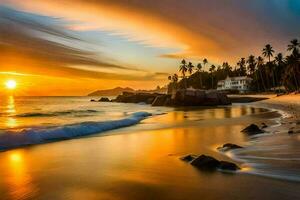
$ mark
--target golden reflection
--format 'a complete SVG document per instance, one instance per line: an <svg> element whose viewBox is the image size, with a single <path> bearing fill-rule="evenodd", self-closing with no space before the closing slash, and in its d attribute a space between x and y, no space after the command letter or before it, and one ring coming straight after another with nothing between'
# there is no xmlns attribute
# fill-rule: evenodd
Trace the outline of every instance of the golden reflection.
<svg viewBox="0 0 300 200"><path fill-rule="evenodd" d="M16 113L15 104L14 96L10 96L8 97L7 106L6 105L7 109L6 111L8 114L12 114Z"/></svg>
<svg viewBox="0 0 300 200"><path fill-rule="evenodd" d="M6 121L6 126L9 128L15 128L17 125L17 120L13 117L13 113L14 114L16 113L15 102L14 96L9 96L8 99L6 108L6 113L8 113L8 117L9 116Z"/></svg>
<svg viewBox="0 0 300 200"><path fill-rule="evenodd" d="M26 161L24 158L23 152L21 151L14 151L8 155L9 171L10 174L8 179L8 183L10 190L10 194L13 200L14 199L22 199L22 198L31 196L34 194L35 190L32 184L32 180L31 176L27 173L26 166Z"/></svg>

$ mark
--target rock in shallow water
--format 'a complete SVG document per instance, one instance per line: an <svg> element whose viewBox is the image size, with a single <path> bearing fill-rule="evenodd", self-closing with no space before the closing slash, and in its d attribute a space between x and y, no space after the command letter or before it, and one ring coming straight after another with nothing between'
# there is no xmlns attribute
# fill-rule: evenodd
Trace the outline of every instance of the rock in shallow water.
<svg viewBox="0 0 300 200"><path fill-rule="evenodd" d="M229 143L224 144L222 147L220 147L216 148L220 151L225 151L223 152L237 149L244 148L240 146L235 144Z"/></svg>
<svg viewBox="0 0 300 200"><path fill-rule="evenodd" d="M179 159L183 160L181 161L190 162L192 161L198 156L194 155L188 155L186 156L185 156Z"/></svg>
<svg viewBox="0 0 300 200"><path fill-rule="evenodd" d="M211 170L216 170L219 165L220 165L220 161L219 161L216 159L210 156L202 155L198 157L191 162L191 166L192 165L200 169Z"/></svg>
<svg viewBox="0 0 300 200"><path fill-rule="evenodd" d="M265 132L256 125L254 124L252 124L250 125L241 131L242 132L249 134L247 135L252 135L261 134Z"/></svg>
<svg viewBox="0 0 300 200"><path fill-rule="evenodd" d="M235 171L241 169L235 164L230 162L224 161L220 161L220 163L218 167L218 169L222 170L231 171Z"/></svg>
<svg viewBox="0 0 300 200"><path fill-rule="evenodd" d="M220 170L231 171L235 171L240 169L236 164L226 161L220 161L210 156L205 155L201 155L197 157L194 155L188 155L186 156L181 158L181 160L188 162L192 165L199 169L204 170L211 171Z"/></svg>

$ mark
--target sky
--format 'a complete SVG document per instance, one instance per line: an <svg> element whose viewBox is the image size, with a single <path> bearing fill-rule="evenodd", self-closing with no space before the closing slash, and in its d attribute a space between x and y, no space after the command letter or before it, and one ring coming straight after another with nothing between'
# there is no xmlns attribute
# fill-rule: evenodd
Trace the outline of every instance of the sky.
<svg viewBox="0 0 300 200"><path fill-rule="evenodd" d="M167 76L176 73L180 62L183 58L196 64L207 58L210 64L218 65L225 61L234 66L239 58L246 57L251 54L260 55L264 45L270 43L277 52L285 53L286 47L290 40L300 37L300 0L145 0L0 0L0 94L5 93L4 82L11 79L15 80L18 86L14 93L18 95L52 95L56 96L85 95L97 89L106 89L119 86L137 89L153 89L158 85L162 86L168 83Z"/></svg>

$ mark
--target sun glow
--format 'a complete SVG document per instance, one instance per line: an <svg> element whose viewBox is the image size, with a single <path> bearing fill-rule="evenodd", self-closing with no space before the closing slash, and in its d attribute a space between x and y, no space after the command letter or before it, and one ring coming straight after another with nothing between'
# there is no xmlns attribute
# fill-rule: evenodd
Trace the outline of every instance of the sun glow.
<svg viewBox="0 0 300 200"><path fill-rule="evenodd" d="M7 89L12 90L16 88L17 86L17 84L15 80L9 80L5 82L5 85Z"/></svg>

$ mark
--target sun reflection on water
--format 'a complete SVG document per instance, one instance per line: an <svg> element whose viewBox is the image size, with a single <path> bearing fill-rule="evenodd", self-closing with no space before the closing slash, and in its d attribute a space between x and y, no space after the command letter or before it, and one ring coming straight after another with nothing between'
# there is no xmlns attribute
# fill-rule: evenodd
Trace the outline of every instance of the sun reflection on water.
<svg viewBox="0 0 300 200"><path fill-rule="evenodd" d="M8 115L8 117L6 121L6 126L9 128L13 128L17 127L18 124L16 119L12 116L18 111L16 111L15 102L14 96L9 96L7 101L6 112Z"/></svg>

